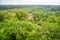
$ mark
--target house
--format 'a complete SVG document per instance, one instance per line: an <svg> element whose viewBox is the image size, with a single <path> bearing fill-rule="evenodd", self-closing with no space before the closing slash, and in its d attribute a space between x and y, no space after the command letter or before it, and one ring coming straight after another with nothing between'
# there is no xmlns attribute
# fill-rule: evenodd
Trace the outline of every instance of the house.
<svg viewBox="0 0 60 40"><path fill-rule="evenodd" d="M32 12L28 12L28 20L34 20L34 16L33 16Z"/></svg>

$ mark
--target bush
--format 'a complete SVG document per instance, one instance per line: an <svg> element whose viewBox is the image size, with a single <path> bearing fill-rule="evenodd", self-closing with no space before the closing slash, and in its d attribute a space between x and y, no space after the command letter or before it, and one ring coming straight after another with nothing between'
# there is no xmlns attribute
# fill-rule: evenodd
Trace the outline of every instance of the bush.
<svg viewBox="0 0 60 40"><path fill-rule="evenodd" d="M34 36L36 32L36 30L40 28L38 25L28 22L22 21L18 22L10 22L0 23L3 25L0 25L1 29L0 30L1 34L0 32L0 39L3 40L1 39L6 40L10 40L10 34L11 36L12 34L11 38L13 35L12 36L13 33L16 34L16 39L19 40L25 40L31 36Z"/></svg>
<svg viewBox="0 0 60 40"><path fill-rule="evenodd" d="M26 8L28 9L24 8L18 9L17 7L17 9L13 9L8 11L6 9L3 13L3 9L2 12L0 9L1 14L0 15L0 21L3 21L1 22L0 23L0 40L60 40L60 16L56 15L55 12L49 11L48 11L44 9L40 10L42 9L32 8ZM31 20L27 20L27 13L28 11L32 11L34 16L34 20L33 21ZM39 26L37 23L38 21L42 21L43 23L43 24ZM13 17L12 13L16 13L15 17L14 15Z"/></svg>
<svg viewBox="0 0 60 40"><path fill-rule="evenodd" d="M57 17L55 16L49 16L46 20L52 23L53 21L55 23L57 21Z"/></svg>
<svg viewBox="0 0 60 40"><path fill-rule="evenodd" d="M21 10L17 12L16 13L18 20L26 20L27 18L27 14L24 10L24 13L23 10Z"/></svg>
<svg viewBox="0 0 60 40"><path fill-rule="evenodd" d="M16 40L52 40L59 39L60 38L59 34L60 36L60 32L59 29L60 31L59 26L55 23L52 27L52 23L48 23L48 24L45 23L41 26L36 25L38 24L34 24L30 22L24 21L11 22L7 21L9 22L6 21L1 23L0 24L0 40L11 40L13 37L15 39L16 37ZM59 30L57 30L58 28ZM14 35L13 36L13 34L14 34Z"/></svg>
<svg viewBox="0 0 60 40"><path fill-rule="evenodd" d="M0 21L3 21L4 19L4 15L0 14Z"/></svg>

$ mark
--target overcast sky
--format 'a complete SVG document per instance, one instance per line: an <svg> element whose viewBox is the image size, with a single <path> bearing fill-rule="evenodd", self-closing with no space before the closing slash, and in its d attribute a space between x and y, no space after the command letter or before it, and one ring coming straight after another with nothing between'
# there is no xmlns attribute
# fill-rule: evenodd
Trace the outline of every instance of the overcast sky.
<svg viewBox="0 0 60 40"><path fill-rule="evenodd" d="M0 5L60 5L60 0L0 0Z"/></svg>

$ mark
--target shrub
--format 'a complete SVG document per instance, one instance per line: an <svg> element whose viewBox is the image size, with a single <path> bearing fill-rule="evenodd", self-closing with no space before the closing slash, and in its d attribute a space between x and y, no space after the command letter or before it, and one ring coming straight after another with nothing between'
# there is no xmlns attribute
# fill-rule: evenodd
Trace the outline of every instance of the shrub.
<svg viewBox="0 0 60 40"><path fill-rule="evenodd" d="M48 11L44 9L44 11L42 8L42 10L35 8L36 9L32 8L26 8L28 9L24 8L26 9L20 8L22 9L13 9L6 12L1 11L3 12L0 11L1 12L0 17L0 21L3 21L1 22L0 23L0 40L60 40L60 16L56 15L54 11L54 14L52 11ZM33 21L31 20L27 20L27 12L30 11L32 11L34 16L34 20ZM42 21L43 23L43 24L39 26L37 23L38 21ZM17 14L14 16L10 13L14 12ZM31 10L29 10L29 9L30 9ZM28 10L29 11L27 11L27 10ZM52 15L52 13L53 13L53 14Z"/></svg>
<svg viewBox="0 0 60 40"><path fill-rule="evenodd" d="M24 21L20 21L14 22L16 21L12 21L8 22L10 21L6 22L8 21L0 23L0 40L11 40L13 37L15 39L16 36L16 40L52 40L59 39L60 38L59 34L60 36L60 32L59 29L60 30L58 25L55 23L53 26L52 24L54 23L47 23L49 24L45 23L41 26L39 26L36 24L31 23L31 22ZM57 29L58 29L59 30L57 30ZM13 36L13 34L14 34L14 35Z"/></svg>
<svg viewBox="0 0 60 40"><path fill-rule="evenodd" d="M0 21L3 21L4 19L4 15L0 14Z"/></svg>
<svg viewBox="0 0 60 40"><path fill-rule="evenodd" d="M27 13L25 11L21 10L16 13L18 20L26 20L27 18Z"/></svg>
<svg viewBox="0 0 60 40"><path fill-rule="evenodd" d="M30 22L20 21L20 22L5 22L5 23L1 23L2 25L0 25L1 29L0 30L1 33L0 33L0 38L2 40L3 39L3 40L10 40L10 35L14 36L12 34L14 33L14 34L16 34L16 38L17 40L26 40L28 37L34 36L35 34L37 29L40 29L40 27L38 25L31 23ZM3 25L3 26L2 26Z"/></svg>

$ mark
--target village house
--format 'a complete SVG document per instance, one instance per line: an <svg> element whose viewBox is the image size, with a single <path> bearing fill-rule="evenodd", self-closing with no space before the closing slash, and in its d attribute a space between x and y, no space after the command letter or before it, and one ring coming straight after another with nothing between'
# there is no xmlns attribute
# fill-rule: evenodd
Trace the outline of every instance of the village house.
<svg viewBox="0 0 60 40"><path fill-rule="evenodd" d="M29 11L28 16L28 20L34 20L34 17L31 11L30 13Z"/></svg>

